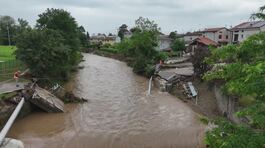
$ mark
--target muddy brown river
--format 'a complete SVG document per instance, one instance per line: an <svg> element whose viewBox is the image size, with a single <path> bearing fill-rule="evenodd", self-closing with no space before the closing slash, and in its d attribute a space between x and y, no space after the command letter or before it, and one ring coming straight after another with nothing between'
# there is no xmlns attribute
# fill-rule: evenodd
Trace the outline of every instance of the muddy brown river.
<svg viewBox="0 0 265 148"><path fill-rule="evenodd" d="M66 113L52 114L36 112L22 119L16 121L9 133L9 137L22 140L27 148L186 148L190 148L203 147L203 142L204 125L199 121L197 116L186 104L167 93L160 92L156 89L152 89L151 96L147 96L148 79L134 74L131 69L124 63L116 60L89 54L84 54L85 62L80 64L86 67L79 71L71 82L66 87L73 90L75 94L88 100L88 102L83 104L69 104L65 106Z"/></svg>

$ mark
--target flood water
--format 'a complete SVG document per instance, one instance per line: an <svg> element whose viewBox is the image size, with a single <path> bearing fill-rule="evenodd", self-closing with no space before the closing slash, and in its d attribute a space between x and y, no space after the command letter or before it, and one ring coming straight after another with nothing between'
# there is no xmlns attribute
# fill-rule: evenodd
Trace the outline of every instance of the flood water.
<svg viewBox="0 0 265 148"><path fill-rule="evenodd" d="M23 141L27 148L123 148L194 148L203 146L202 142L204 127L199 121L197 116L186 104L167 93L162 93L155 89L152 89L151 96L147 96L148 79L136 75L132 71L125 63L116 60L89 54L84 55L85 62L81 63L84 67L66 87L73 90L75 94L88 100L88 102L83 104L69 104L65 106L66 113L52 114L38 112L16 121L9 133L9 137L15 138Z"/></svg>

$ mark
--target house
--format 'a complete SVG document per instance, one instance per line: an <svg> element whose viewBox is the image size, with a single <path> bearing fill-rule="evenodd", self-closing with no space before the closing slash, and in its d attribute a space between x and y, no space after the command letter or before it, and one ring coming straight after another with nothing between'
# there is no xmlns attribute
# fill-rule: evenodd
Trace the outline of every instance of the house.
<svg viewBox="0 0 265 148"><path fill-rule="evenodd" d="M202 36L210 39L213 41L214 41L220 45L225 45L229 43L230 43L231 38L231 34L230 30L224 27L219 27L221 28L207 28L203 31L202 32Z"/></svg>
<svg viewBox="0 0 265 148"><path fill-rule="evenodd" d="M218 45L218 43L206 37L201 37L203 36L199 37L193 40L189 45L187 49L187 51L191 53L192 54L194 54L195 50L199 48L209 49L207 48L210 46L212 46L217 47Z"/></svg>
<svg viewBox="0 0 265 148"><path fill-rule="evenodd" d="M198 31L194 32L187 32L184 36L184 40L186 43L190 43L191 42L195 39L201 36L202 36L202 32L201 31Z"/></svg>
<svg viewBox="0 0 265 148"><path fill-rule="evenodd" d="M161 51L171 51L171 45L173 41L168 35L159 35L158 38L158 48L157 46L156 50Z"/></svg>
<svg viewBox="0 0 265 148"><path fill-rule="evenodd" d="M238 25L230 29L232 32L232 38L231 42L234 43L239 43L243 41L249 37L250 36L256 34L260 32L265 31L265 21L253 21L249 22L245 22Z"/></svg>
<svg viewBox="0 0 265 148"><path fill-rule="evenodd" d="M107 36L104 34L100 34L99 32L99 34L91 36L90 41L90 43L95 44L104 44L102 45L106 44L110 44L112 45L118 41L117 37L118 38L116 35Z"/></svg>

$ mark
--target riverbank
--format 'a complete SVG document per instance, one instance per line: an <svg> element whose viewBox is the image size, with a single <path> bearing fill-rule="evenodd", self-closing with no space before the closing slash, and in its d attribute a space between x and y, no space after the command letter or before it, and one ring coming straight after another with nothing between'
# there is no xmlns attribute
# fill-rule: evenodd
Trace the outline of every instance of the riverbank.
<svg viewBox="0 0 265 148"><path fill-rule="evenodd" d="M183 101L188 105L197 113L210 119L214 119L220 117L221 115L218 110L217 103L214 92L209 84L205 82L203 82L197 79L195 79L193 83L195 87L198 91L199 92L197 105L196 106L195 102L189 99L187 99L187 96L185 96L180 85L179 87L175 85L174 85L169 93L176 97L177 98ZM121 54L108 52L99 50L96 50L93 54L114 59L125 62L127 63L129 60ZM140 75L143 76L145 75Z"/></svg>

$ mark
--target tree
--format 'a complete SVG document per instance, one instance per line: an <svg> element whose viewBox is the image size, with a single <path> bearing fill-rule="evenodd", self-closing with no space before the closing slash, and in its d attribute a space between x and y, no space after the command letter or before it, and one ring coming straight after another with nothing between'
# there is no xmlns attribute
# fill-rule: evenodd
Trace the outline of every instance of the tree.
<svg viewBox="0 0 265 148"><path fill-rule="evenodd" d="M155 46L156 47L158 43L157 39L159 31L159 29L156 24L148 19L143 19L141 16L136 22L134 29L133 35L130 39L126 39L122 42L120 43L119 47L122 53L126 56L128 56L133 59L130 65L132 65L134 73L143 74L147 76L148 76L152 75L154 71L154 67L153 66L160 57L159 52L155 50Z"/></svg>
<svg viewBox="0 0 265 148"><path fill-rule="evenodd" d="M9 45L9 38L10 36L10 40L11 44L14 44L14 37L16 34L16 28L15 19L9 16L0 16L0 44L7 45Z"/></svg>
<svg viewBox="0 0 265 148"><path fill-rule="evenodd" d="M45 12L39 15L39 20L38 18L36 27L41 30L44 29L51 29L59 31L61 34L65 39L65 45L69 45L73 50L78 50L79 48L80 42L78 36L79 38L78 31L78 26L75 20L70 14L70 13L62 9L56 9L52 8L50 9L48 8Z"/></svg>
<svg viewBox="0 0 265 148"><path fill-rule="evenodd" d="M68 79L68 74L71 68L72 68L70 63L71 61L71 50L68 45L64 45L65 40L61 34L58 30L46 29L38 30L34 29L32 30L28 30L23 32L17 37L16 42L17 49L16 52L16 57L25 63L30 69L33 75L37 77L48 77L57 80L64 79Z"/></svg>
<svg viewBox="0 0 265 148"><path fill-rule="evenodd" d="M20 33L27 30L31 28L29 25L29 23L25 20L21 18L18 18L17 33Z"/></svg>
<svg viewBox="0 0 265 148"><path fill-rule="evenodd" d="M209 67L211 66L204 61L205 58L210 56L210 52L208 48L207 48L200 47L196 49L194 54L191 59L194 67L194 71L195 75L201 79L202 79L203 75L208 71L209 71L211 67Z"/></svg>
<svg viewBox="0 0 265 148"><path fill-rule="evenodd" d="M185 48L185 44L184 40L179 39L175 39L177 40L174 40L171 46L172 50L176 52L180 51L184 51L186 47Z"/></svg>
<svg viewBox="0 0 265 148"><path fill-rule="evenodd" d="M169 37L170 38L173 40L175 40L177 37L177 33L175 32L170 32Z"/></svg>
<svg viewBox="0 0 265 148"><path fill-rule="evenodd" d="M64 39L64 43L62 44L69 46L71 50L71 58L70 58L72 65L76 65L79 61L80 55L79 51L80 49L80 31L77 24L75 20L70 14L70 13L62 9L58 9L50 8L52 9L48 9L43 13L39 15L39 20L38 18L36 27L38 30L51 29L59 32Z"/></svg>
<svg viewBox="0 0 265 148"><path fill-rule="evenodd" d="M124 36L126 32L128 32L127 26L128 27L126 24L122 24L119 28L118 35L121 39L121 42L124 38Z"/></svg>
<svg viewBox="0 0 265 148"><path fill-rule="evenodd" d="M219 124L219 127L215 129L207 134L207 140L210 146L215 147L260 147L264 147L265 141L265 116L264 112L265 104L265 76L264 78L265 70L265 32L261 32L261 33L251 36L246 40L239 45L229 45L216 49L211 49L211 56L206 59L207 63L212 65L215 67L214 70L208 71L204 77L207 80L220 80L224 83L223 87L224 93L238 97L240 100L240 98L248 96L254 99L254 103L236 113L239 116L246 116L250 118L249 127L241 125L234 125L230 123L223 124ZM218 135L223 135L227 135L225 137L221 137ZM228 128L231 124L233 128Z"/></svg>
<svg viewBox="0 0 265 148"><path fill-rule="evenodd" d="M159 33L161 29L159 28L157 24L153 21L151 21L147 18L139 17L135 22L136 28L140 29L142 31L149 31L155 33Z"/></svg>
<svg viewBox="0 0 265 148"><path fill-rule="evenodd" d="M86 33L86 31L83 26L82 26L78 27L78 29L79 39L82 46L85 47L88 45L88 41Z"/></svg>
<svg viewBox="0 0 265 148"><path fill-rule="evenodd" d="M265 5L261 7L260 8L259 12L252 14L251 17L253 19L258 19L265 20L265 11L264 13L265 9Z"/></svg>

